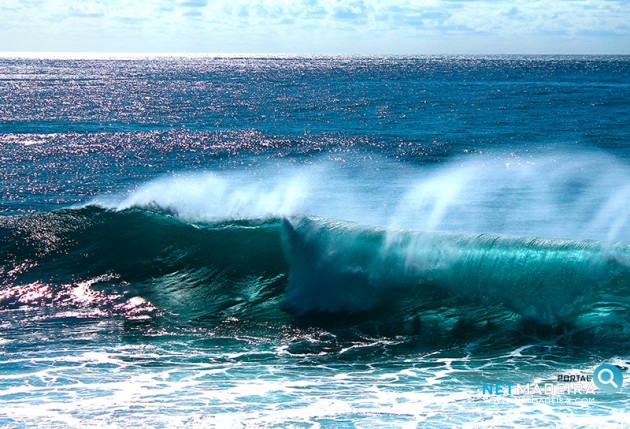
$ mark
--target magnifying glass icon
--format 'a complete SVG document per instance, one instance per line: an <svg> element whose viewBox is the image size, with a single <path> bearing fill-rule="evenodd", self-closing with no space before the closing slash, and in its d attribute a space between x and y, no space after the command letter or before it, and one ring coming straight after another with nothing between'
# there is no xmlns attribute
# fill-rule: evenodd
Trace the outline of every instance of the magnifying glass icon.
<svg viewBox="0 0 630 429"><path fill-rule="evenodd" d="M599 372L597 376L598 381L602 384L607 384L611 385L616 388L619 388L618 384L616 383L614 379L615 376L611 369L606 368L602 368ZM603 377L604 373L606 376L606 378Z"/></svg>

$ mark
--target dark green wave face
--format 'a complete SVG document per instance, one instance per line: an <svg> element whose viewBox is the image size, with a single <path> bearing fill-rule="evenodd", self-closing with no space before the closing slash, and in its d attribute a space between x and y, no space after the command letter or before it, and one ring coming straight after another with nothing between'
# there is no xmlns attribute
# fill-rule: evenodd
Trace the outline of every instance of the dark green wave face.
<svg viewBox="0 0 630 429"><path fill-rule="evenodd" d="M286 329L322 329L347 340L363 336L402 336L426 349L476 338L500 344L524 341L532 332L565 333L582 344L600 336L589 348L626 346L630 286L630 245L601 242L514 238L491 235L466 235L377 228L319 218L297 218L213 223L189 223L164 213L135 209L117 212L94 207L1 219L3 271L8 274L2 284L2 308L18 308L44 305L52 308L89 306L125 318L129 300L141 298L146 318L170 329L194 326L212 331L246 330L249 335L269 338ZM91 278L103 299L97 301L72 298L71 290ZM33 294L32 284L45 285L46 293Z"/></svg>

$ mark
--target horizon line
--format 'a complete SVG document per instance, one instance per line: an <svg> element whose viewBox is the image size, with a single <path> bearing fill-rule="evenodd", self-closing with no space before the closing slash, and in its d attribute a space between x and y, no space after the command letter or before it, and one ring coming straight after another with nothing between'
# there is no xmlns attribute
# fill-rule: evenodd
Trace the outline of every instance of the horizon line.
<svg viewBox="0 0 630 429"><path fill-rule="evenodd" d="M398 57L402 58L421 57L543 57L613 57L630 56L629 54L610 53L606 54L600 53L443 53L439 54L433 53L417 53L413 54L393 53L376 53L372 54L360 53L258 53L237 52L233 53L209 52L116 52L94 51L0 51L0 58L5 59L78 59L94 60L103 59L139 59L162 58L285 58L302 58L306 57L317 58L341 58L345 57L364 58L371 58Z"/></svg>

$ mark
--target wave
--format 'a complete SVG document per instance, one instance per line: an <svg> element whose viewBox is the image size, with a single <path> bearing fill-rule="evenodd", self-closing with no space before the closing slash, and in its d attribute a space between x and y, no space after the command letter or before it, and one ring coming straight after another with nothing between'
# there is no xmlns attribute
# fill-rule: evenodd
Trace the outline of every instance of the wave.
<svg viewBox="0 0 630 429"><path fill-rule="evenodd" d="M154 180L123 196L95 199L86 206L28 215L0 217L0 309L47 308L66 314L84 310L89 317L120 317L126 321L140 318L172 326L231 330L231 334L256 335L266 330L315 329L363 333L367 335L412 336L432 344L459 337L470 339L501 335L543 330L566 331L581 338L590 331L588 344L627 341L630 330L630 242L627 206L630 180L623 162L595 153L540 157L487 156L440 165L408 166L378 159L345 158L340 164L333 160L297 165L261 163L231 171L186 174Z"/></svg>
<svg viewBox="0 0 630 429"><path fill-rule="evenodd" d="M0 257L4 263L2 279L3 287L39 282L61 285L75 284L79 279L95 278L104 274L116 276L115 286L110 282L103 287L112 287L112 294L124 291L126 296L143 296L162 309L191 318L237 309L240 303L255 304L253 288L274 286L287 270L282 254L282 246L278 222L265 222L212 225L199 225L181 221L169 215L143 210L130 210L115 212L95 207L78 208L31 215L0 218ZM18 305L24 298L16 294L9 303L5 300L2 305Z"/></svg>
<svg viewBox="0 0 630 429"><path fill-rule="evenodd" d="M232 317L243 320L285 323L292 321L322 324L334 319L344 323L403 323L405 329L439 321L456 325L460 319L480 321L519 319L553 326L585 318L599 323L616 319L625 323L630 302L630 245L625 243L518 238L486 234L463 234L424 232L368 226L316 217L290 217L214 223L188 222L166 213L137 209L119 211L90 207L0 219L0 255L3 262L0 304L3 308L42 304L41 296L30 302L28 285L39 282L59 287L106 275L99 285L90 286L117 296L142 297L159 309L185 319L226 320Z"/></svg>
<svg viewBox="0 0 630 429"><path fill-rule="evenodd" d="M630 241L630 216L626 204L630 197L630 178L627 165L622 160L597 152L571 153L551 153L546 155L486 154L456 159L435 165L412 165L393 162L373 155L315 158L297 164L291 161L262 161L256 158L243 160L243 167L235 170L175 174L153 180L124 195L109 198L99 197L89 203L119 211L132 208L166 211L191 222L212 222L306 216L345 220L360 224L420 231L443 231L467 234L482 232L503 235L561 238L572 240Z"/></svg>
<svg viewBox="0 0 630 429"><path fill-rule="evenodd" d="M611 245L594 242L576 242L564 240L509 238L486 234L468 235L429 233L361 227L353 224L304 218L293 221L284 221L290 244L289 259L291 268L287 298L296 311L360 311L372 308L391 289L431 289L431 285L456 297L486 305L504 305L522 316L543 323L555 323L573 318L597 299L607 295L612 299L624 299L630 291L629 263L630 249L628 245ZM431 293L427 293L426 301L432 300ZM434 305L440 306L440 294Z"/></svg>

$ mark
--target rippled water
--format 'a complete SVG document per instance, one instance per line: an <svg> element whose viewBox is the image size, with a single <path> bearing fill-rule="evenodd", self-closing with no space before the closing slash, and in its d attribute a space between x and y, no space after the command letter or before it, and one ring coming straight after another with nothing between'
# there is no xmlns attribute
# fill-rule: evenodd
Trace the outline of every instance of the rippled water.
<svg viewBox="0 0 630 429"><path fill-rule="evenodd" d="M624 57L414 57L174 58L118 59L0 59L0 425L11 427L441 427L516 426L625 427L628 420L630 349L630 143L628 129L630 59ZM605 393L588 380L580 393L487 394L490 387L524 384L558 387L558 375L591 375L605 361L621 368L626 382L616 393Z"/></svg>

